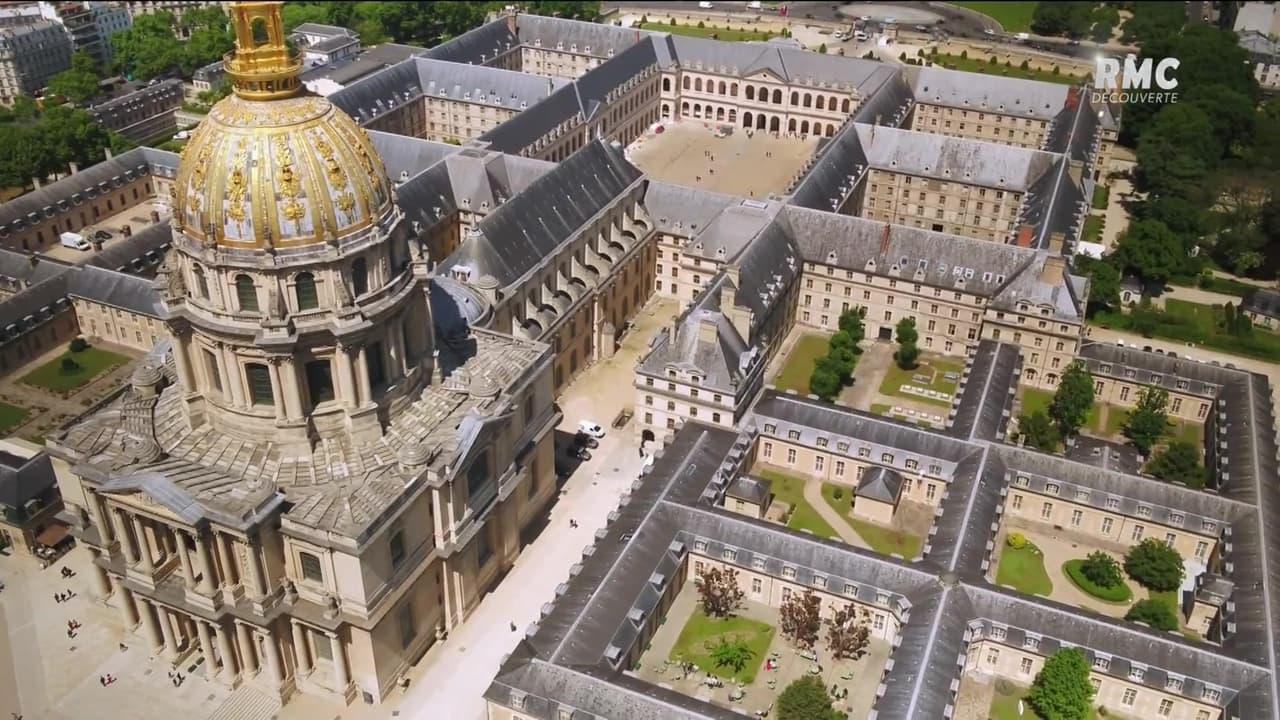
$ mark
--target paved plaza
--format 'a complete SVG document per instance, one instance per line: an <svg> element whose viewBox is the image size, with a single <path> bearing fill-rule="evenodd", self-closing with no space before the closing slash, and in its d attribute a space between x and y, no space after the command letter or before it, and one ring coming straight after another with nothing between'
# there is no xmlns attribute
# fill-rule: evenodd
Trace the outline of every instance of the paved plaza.
<svg viewBox="0 0 1280 720"><path fill-rule="evenodd" d="M784 194L817 148L818 138L775 137L772 133L735 127L727 137L716 137L714 130L725 123L689 119L678 122L662 122L662 133L648 132L628 147L627 158L652 178L702 189L749 197L764 198L771 194Z"/></svg>
<svg viewBox="0 0 1280 720"><path fill-rule="evenodd" d="M685 676L678 663L667 663L681 630L697 608L698 594L691 580L679 592L667 613L665 621L654 635L648 650L640 659L640 666L634 674L646 681L753 716L772 708L778 694L791 683L807 674L819 674L827 687L836 687L844 700L836 703L836 709L848 713L850 718L863 718L869 714L882 669L892 649L888 642L873 638L864 657L858 660L833 661L825 645L825 625L816 648L816 661L802 657L799 650L777 630L764 656L751 659L754 664L763 665L767 658L775 658L778 665L774 670L761 669L751 684L743 688L727 682L717 688L706 684L707 674L698 669ZM759 603L747 601L735 615L777 627L779 623L778 610Z"/></svg>

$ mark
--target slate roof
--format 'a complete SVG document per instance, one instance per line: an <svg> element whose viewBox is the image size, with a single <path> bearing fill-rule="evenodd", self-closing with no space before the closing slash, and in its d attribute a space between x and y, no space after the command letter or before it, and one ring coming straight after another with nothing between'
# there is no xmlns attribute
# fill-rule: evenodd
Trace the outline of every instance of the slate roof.
<svg viewBox="0 0 1280 720"><path fill-rule="evenodd" d="M772 484L770 480L743 474L735 478L726 490L726 495L743 500L747 502L763 506L767 504L768 500L772 494L771 489Z"/></svg>
<svg viewBox="0 0 1280 720"><path fill-rule="evenodd" d="M25 503L46 493L57 485L56 475L48 453L41 452L29 458L24 458L5 451L0 451L0 506L10 508L20 509Z"/></svg>
<svg viewBox="0 0 1280 720"><path fill-rule="evenodd" d="M1066 101L1070 86L1064 84L1005 77L943 69L938 67L906 66L903 70L911 85L916 102L1026 117L1047 121L1051 120L1059 113Z"/></svg>
<svg viewBox="0 0 1280 720"><path fill-rule="evenodd" d="M881 126L858 124L857 131L870 167L887 171L1021 192L1027 191L1054 166L1056 159L1051 153L1012 146Z"/></svg>
<svg viewBox="0 0 1280 720"><path fill-rule="evenodd" d="M638 365L638 372L664 377L668 368L697 373L700 377L699 385L733 396L755 361L762 357L759 351L750 348L751 338L744 338L721 311L721 297L729 282L724 275L719 275L699 297L674 323L674 332L669 328L660 332L654 339L651 348Z"/></svg>
<svg viewBox="0 0 1280 720"><path fill-rule="evenodd" d="M863 472L856 489L855 493L857 497L864 497L885 503L896 504L902 487L903 481L901 474L891 469L881 466L875 466Z"/></svg>
<svg viewBox="0 0 1280 720"><path fill-rule="evenodd" d="M1280 292L1273 290L1260 288L1252 291L1241 300L1241 310L1255 313L1276 319L1280 319Z"/></svg>
<svg viewBox="0 0 1280 720"><path fill-rule="evenodd" d="M950 432L958 437L970 440L1001 440L1008 421L1013 401L1013 389L1017 386L1020 373L1020 348L1016 345L982 339L969 357L958 390L959 401L955 404L951 417Z"/></svg>
<svg viewBox="0 0 1280 720"><path fill-rule="evenodd" d="M592 218L642 177L640 171L625 160L620 148L603 141L596 141L586 146L531 183L527 188L479 222L480 235L470 239L441 265L441 272L465 268L469 270L473 281L485 276L494 277L503 288L514 284L554 252Z"/></svg>

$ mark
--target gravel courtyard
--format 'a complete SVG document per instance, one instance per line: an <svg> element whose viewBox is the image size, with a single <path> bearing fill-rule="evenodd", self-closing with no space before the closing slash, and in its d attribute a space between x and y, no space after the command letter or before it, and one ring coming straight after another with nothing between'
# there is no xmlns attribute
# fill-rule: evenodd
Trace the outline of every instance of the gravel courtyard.
<svg viewBox="0 0 1280 720"><path fill-rule="evenodd" d="M804 138L774 137L771 133L734 127L731 134L722 138L715 137L716 123L690 119L675 123L663 122L661 133L649 132L628 147L627 157L648 175L667 182L748 197L766 198L770 193L783 194L817 147L817 137Z"/></svg>

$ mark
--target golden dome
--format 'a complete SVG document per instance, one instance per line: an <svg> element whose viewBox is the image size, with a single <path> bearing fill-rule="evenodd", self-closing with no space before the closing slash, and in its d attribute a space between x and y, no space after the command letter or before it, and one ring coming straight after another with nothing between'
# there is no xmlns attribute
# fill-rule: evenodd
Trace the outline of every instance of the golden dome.
<svg viewBox="0 0 1280 720"><path fill-rule="evenodd" d="M391 186L382 163L367 134L350 117L321 97L297 97L299 60L285 46L280 2L244 2L231 5L230 12L236 35L236 50L225 59L236 93L216 104L185 146L173 190L173 212L181 232L190 238L231 248L288 248L335 240L365 230L393 209Z"/></svg>
<svg viewBox="0 0 1280 720"><path fill-rule="evenodd" d="M250 100L234 95L217 103L184 148L174 188L174 216L188 237L229 247L291 247L340 238L367 228L391 208L391 186L382 163L365 132L350 117L321 97L299 97L266 101Z"/></svg>

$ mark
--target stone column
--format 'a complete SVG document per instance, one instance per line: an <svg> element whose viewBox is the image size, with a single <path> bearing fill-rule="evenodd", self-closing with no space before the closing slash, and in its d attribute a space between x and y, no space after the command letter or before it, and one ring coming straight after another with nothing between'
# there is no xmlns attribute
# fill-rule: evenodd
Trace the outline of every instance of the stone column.
<svg viewBox="0 0 1280 720"><path fill-rule="evenodd" d="M388 330L388 351L392 361L390 365L396 378L403 377L407 373L408 365L405 359L403 344L404 332L403 319L399 322L393 323Z"/></svg>
<svg viewBox="0 0 1280 720"><path fill-rule="evenodd" d="M196 581L190 558L190 539L185 531L177 530L178 542L178 554L184 578L185 585L189 590L195 587Z"/></svg>
<svg viewBox="0 0 1280 720"><path fill-rule="evenodd" d="M224 584L228 587L232 587L238 584L240 580L237 556L235 552L232 537L224 533L213 532Z"/></svg>
<svg viewBox="0 0 1280 720"><path fill-rule="evenodd" d="M197 532L192 538L196 546L197 559L201 576L199 583L199 593L206 595L212 595L215 590L215 583L213 563L208 546L209 538L203 533Z"/></svg>
<svg viewBox="0 0 1280 720"><path fill-rule="evenodd" d="M312 669L311 654L307 643L306 632L305 628L297 620L291 621L292 629L292 635L295 657L297 661L299 674L309 674Z"/></svg>
<svg viewBox="0 0 1280 720"><path fill-rule="evenodd" d="M284 396L283 400L287 419L300 419L304 414L301 401L302 396L295 365L290 359L280 365L280 381Z"/></svg>
<svg viewBox="0 0 1280 720"><path fill-rule="evenodd" d="M127 520L123 510L117 509L110 511L117 527L117 534L120 539L123 551L124 558L128 564L135 564L140 560L139 547L134 538L130 534Z"/></svg>
<svg viewBox="0 0 1280 720"><path fill-rule="evenodd" d="M223 346L224 374L228 380L227 389L235 406L241 408L247 407L248 405L242 385L242 375L236 355L229 346Z"/></svg>
<svg viewBox="0 0 1280 720"><path fill-rule="evenodd" d="M261 636L265 658L270 680L275 685L279 685L284 679L282 668L282 660L279 653L279 648L272 633L268 632L263 632Z"/></svg>
<svg viewBox="0 0 1280 720"><path fill-rule="evenodd" d="M174 358L178 383L185 393L195 389L189 353L190 349L190 337L186 332L173 336L173 350L172 354Z"/></svg>
<svg viewBox="0 0 1280 720"><path fill-rule="evenodd" d="M114 526L108 519L108 515L103 506L101 497L97 493L90 491L87 498L89 510L94 524L98 529L103 541L103 546L110 546L115 539Z"/></svg>
<svg viewBox="0 0 1280 720"><path fill-rule="evenodd" d="M105 568L97 563L101 556L101 551L95 548L90 548L94 581L93 587L95 596L100 600L105 600L112 594L112 584Z"/></svg>
<svg viewBox="0 0 1280 720"><path fill-rule="evenodd" d="M252 541L248 544L248 549L250 553L250 565L253 582L253 589L256 598L264 598L267 594L267 586L259 547L258 549Z"/></svg>
<svg viewBox="0 0 1280 720"><path fill-rule="evenodd" d="M150 646L150 650L153 654L164 647L165 642L160 629L158 614L158 608L145 600L139 602L145 634Z"/></svg>
<svg viewBox="0 0 1280 720"><path fill-rule="evenodd" d="M134 598L132 592L120 582L118 586L119 590L117 601L123 625L126 631L131 631L137 628L140 620Z"/></svg>
<svg viewBox="0 0 1280 720"><path fill-rule="evenodd" d="M196 620L195 623L202 654L204 656L206 668L206 679L213 680L217 672L218 664L208 626L203 620Z"/></svg>
<svg viewBox="0 0 1280 720"><path fill-rule="evenodd" d="M144 523L140 517L136 515L132 515L131 520L136 535L139 554L140 569L146 573L150 573L154 571L153 554L150 541L147 535Z"/></svg>
<svg viewBox="0 0 1280 720"><path fill-rule="evenodd" d="M164 657L171 662L176 661L179 655L179 648L168 610L156 604L155 609L159 618L159 623L164 645Z"/></svg>
<svg viewBox="0 0 1280 720"><path fill-rule="evenodd" d="M373 397L369 375L367 352L366 347L361 346L358 351L355 371L359 392L359 400L358 404L362 405L373 401Z"/></svg>
<svg viewBox="0 0 1280 720"><path fill-rule="evenodd" d="M356 385L355 372L350 354L350 347L338 345L335 355L337 360L338 370L336 382L339 397L345 407L354 407L359 405L360 401L356 394Z"/></svg>
<svg viewBox="0 0 1280 720"><path fill-rule="evenodd" d="M336 633L326 633L330 642L335 681L337 686L335 689L340 693L344 693L350 683L344 648L340 638Z"/></svg>
<svg viewBox="0 0 1280 720"><path fill-rule="evenodd" d="M244 667L246 673L251 674L257 672L258 668L257 656L257 652L253 638L253 633L247 625L241 623L237 623L237 628L238 640Z"/></svg>
<svg viewBox="0 0 1280 720"><path fill-rule="evenodd" d="M283 394L279 368L280 358L276 357L270 357L267 364L273 396L273 407L276 420L280 421L286 419L286 411Z"/></svg>
<svg viewBox="0 0 1280 720"><path fill-rule="evenodd" d="M214 629L217 645L222 659L221 678L224 683L230 686L234 685L238 674L237 662L230 635L221 625L214 625Z"/></svg>
<svg viewBox="0 0 1280 720"><path fill-rule="evenodd" d="M233 404L233 397L231 393L230 381L224 349L221 343L215 344L217 360L215 371L217 372L219 379L219 384L222 389L221 393L223 402L228 405Z"/></svg>

